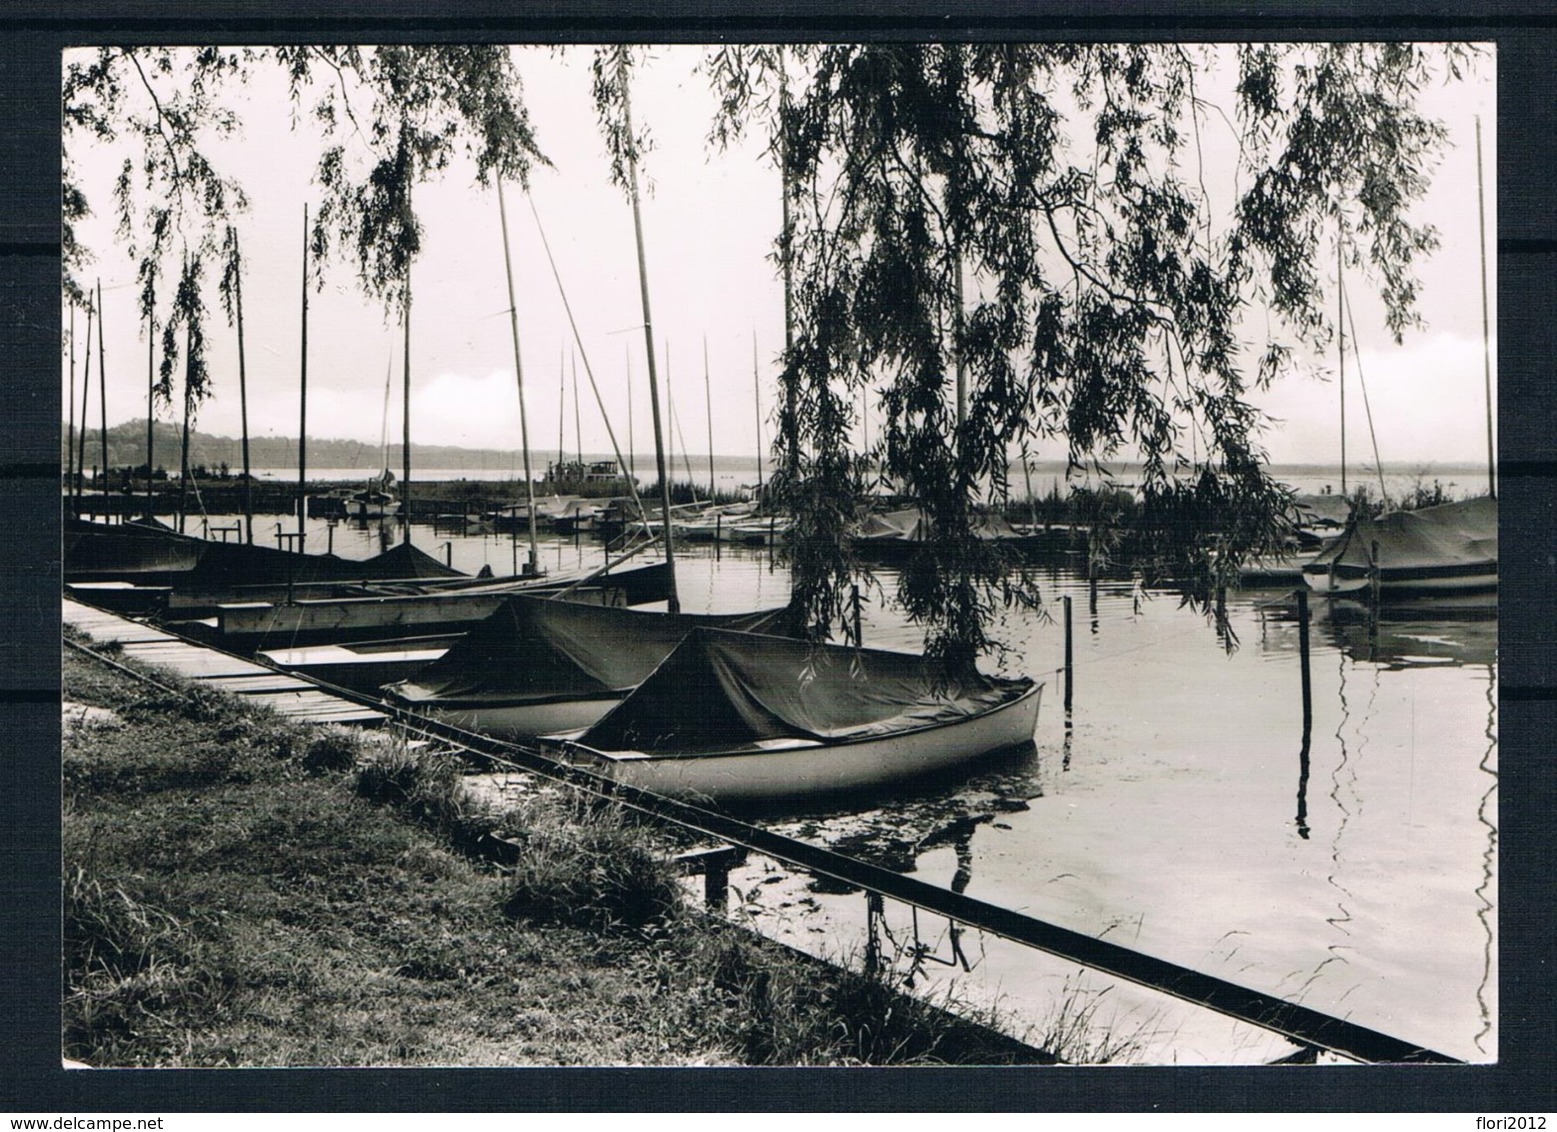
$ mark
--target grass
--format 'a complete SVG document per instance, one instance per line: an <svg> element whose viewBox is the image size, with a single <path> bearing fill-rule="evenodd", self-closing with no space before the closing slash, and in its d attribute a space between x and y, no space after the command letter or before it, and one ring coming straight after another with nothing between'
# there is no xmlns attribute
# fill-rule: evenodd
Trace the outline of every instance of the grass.
<svg viewBox="0 0 1557 1132"><path fill-rule="evenodd" d="M67 648L64 663L66 700L114 712L67 729L64 748L64 1056L99 1066L524 1065L775 1065L1001 1063L1036 1059L1034 1052L874 981L823 965L703 914L674 877L663 838L618 811L559 788L501 807L472 795L449 754L393 741L368 744L352 733L296 726L259 708L157 675L171 691L157 690ZM496 843L507 853L501 865L486 852Z"/></svg>

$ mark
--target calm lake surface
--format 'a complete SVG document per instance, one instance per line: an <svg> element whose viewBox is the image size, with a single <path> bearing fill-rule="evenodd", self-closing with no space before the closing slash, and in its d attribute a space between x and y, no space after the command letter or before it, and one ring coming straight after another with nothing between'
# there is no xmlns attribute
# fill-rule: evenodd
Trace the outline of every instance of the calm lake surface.
<svg viewBox="0 0 1557 1132"><path fill-rule="evenodd" d="M1354 610L1313 599L1310 637L1313 723L1304 760L1299 633L1290 587L1230 593L1227 609L1237 640L1233 648L1171 592L1145 592L1128 581L1100 581L1094 597L1084 577L1061 565L1040 568L1045 611L1006 611L996 632L1011 651L990 669L1047 680L1034 750L895 797L809 811L761 814L759 823L1014 910L1476 1062L1497 1059L1497 620L1422 613L1372 627ZM1281 1040L1011 944L898 908L889 903L876 939L926 993L997 1006L1013 1031L1035 1037L1080 1017L1093 1045L1112 1039L1120 1059L1154 1064L1256 1062L1291 1052ZM733 875L732 909L774 936L833 959L856 960L866 951L865 897L757 857ZM686 612L733 611L780 605L789 597L788 574L763 551L677 547L680 595ZM505 536L452 536L416 526L414 542L463 569L508 572L528 551ZM863 627L867 646L916 650L921 635L869 592ZM543 538L540 559L552 571L600 562L599 543ZM336 553L362 558L385 545L378 527L339 523L332 536ZM1073 599L1074 715L1066 727L1062 679L1065 595ZM326 524L310 524L309 550L324 550ZM883 567L876 580L890 596L897 576ZM256 538L284 520L275 516L256 520Z"/></svg>

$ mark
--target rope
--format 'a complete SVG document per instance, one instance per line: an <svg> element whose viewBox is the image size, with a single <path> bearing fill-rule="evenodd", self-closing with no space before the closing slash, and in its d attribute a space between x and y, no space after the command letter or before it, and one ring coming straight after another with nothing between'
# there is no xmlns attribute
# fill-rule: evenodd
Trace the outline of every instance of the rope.
<svg viewBox="0 0 1557 1132"><path fill-rule="evenodd" d="M1348 325L1351 331L1354 357L1356 362L1359 386L1362 392L1375 461L1375 469L1379 479L1382 499L1387 509L1389 505L1388 491L1385 485L1370 403L1361 361L1360 351L1357 347L1358 339L1353 317L1352 308L1348 302L1344 306ZM1341 284L1341 291L1344 303L1344 283Z"/></svg>
<svg viewBox="0 0 1557 1132"><path fill-rule="evenodd" d="M558 269L532 196L527 193L526 198L529 204L576 343L584 362L587 376L600 411L619 467L625 469L627 465L624 460L597 384ZM629 474L626 478L630 493L640 516L645 514L633 477ZM669 538L668 528L664 533L664 537Z"/></svg>

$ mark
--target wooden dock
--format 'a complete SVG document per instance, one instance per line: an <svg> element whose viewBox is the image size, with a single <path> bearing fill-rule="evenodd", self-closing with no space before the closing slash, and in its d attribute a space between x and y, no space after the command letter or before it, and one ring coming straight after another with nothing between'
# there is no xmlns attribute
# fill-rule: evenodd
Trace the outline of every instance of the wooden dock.
<svg viewBox="0 0 1557 1132"><path fill-rule="evenodd" d="M188 679L209 684L212 688L248 697L291 718L307 722L378 726L390 718L387 714L336 696L310 681L181 638L140 622L66 598L62 602L62 621L89 636L98 647L116 641L123 657L164 668Z"/></svg>

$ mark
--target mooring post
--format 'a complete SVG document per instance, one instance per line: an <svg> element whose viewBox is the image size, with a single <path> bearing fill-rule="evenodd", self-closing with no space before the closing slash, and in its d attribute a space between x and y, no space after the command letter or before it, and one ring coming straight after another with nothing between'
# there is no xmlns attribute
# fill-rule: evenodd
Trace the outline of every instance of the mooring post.
<svg viewBox="0 0 1557 1132"><path fill-rule="evenodd" d="M1296 591L1299 625L1299 645L1301 678L1304 747L1308 746L1312 722L1310 641L1310 615L1307 595L1305 589Z"/></svg>
<svg viewBox="0 0 1557 1132"><path fill-rule="evenodd" d="M1067 595L1063 597L1065 638L1064 655L1064 709L1068 720L1071 714L1073 702L1073 617L1072 598Z"/></svg>
<svg viewBox="0 0 1557 1132"><path fill-rule="evenodd" d="M865 972L868 977L875 978L880 973L881 961L880 944L877 929L878 924L883 916L883 898L879 892L867 890L866 895L867 907L865 953L864 960Z"/></svg>
<svg viewBox="0 0 1557 1132"><path fill-rule="evenodd" d="M716 514L715 551L716 549L716 561L722 560L722 514Z"/></svg>
<svg viewBox="0 0 1557 1132"><path fill-rule="evenodd" d="M851 598L854 642L857 649L862 647L862 629L861 602L858 584L851 584Z"/></svg>
<svg viewBox="0 0 1557 1132"><path fill-rule="evenodd" d="M332 517L327 520L327 554L333 554L333 537L338 521L336 518Z"/></svg>
<svg viewBox="0 0 1557 1132"><path fill-rule="evenodd" d="M1306 810L1306 791L1310 768L1312 713L1310 655L1310 617L1306 590L1300 588L1296 593L1298 606L1299 636L1303 721L1300 754L1300 772L1297 805L1296 824L1300 836L1306 840L1309 835Z"/></svg>

